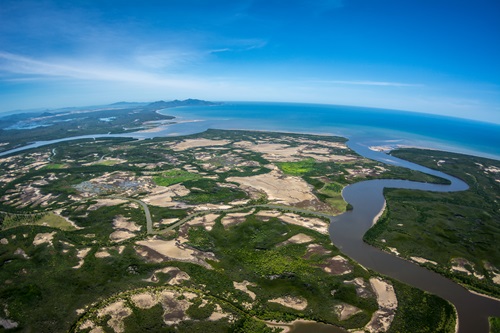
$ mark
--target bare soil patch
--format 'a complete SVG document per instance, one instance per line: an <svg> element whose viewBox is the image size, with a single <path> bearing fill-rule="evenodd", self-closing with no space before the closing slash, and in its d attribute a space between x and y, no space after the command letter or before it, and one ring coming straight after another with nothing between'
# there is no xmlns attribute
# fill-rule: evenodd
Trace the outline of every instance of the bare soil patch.
<svg viewBox="0 0 500 333"><path fill-rule="evenodd" d="M379 278L370 278L370 284L376 295L379 308L372 316L371 320L365 327L365 329L372 333L379 332L386 332L389 328L394 318L398 304L395 292L393 286L387 282Z"/></svg>
<svg viewBox="0 0 500 333"><path fill-rule="evenodd" d="M348 261L347 259L339 255L336 256L328 259L327 259L324 264L320 265L321 268L326 272L333 275L342 275L350 273L354 270L352 266Z"/></svg>
<svg viewBox="0 0 500 333"><path fill-rule="evenodd" d="M210 231L213 227L217 218L221 215L218 214L210 213L205 215L196 217L186 223L186 225L193 226L203 226L206 230Z"/></svg>
<svg viewBox="0 0 500 333"><path fill-rule="evenodd" d="M181 184L175 184L167 187L163 186L155 186L150 190L150 194L143 198L142 201L155 206L164 207L173 207L180 204L176 202L171 198L177 197L181 197L189 194L191 192Z"/></svg>
<svg viewBox="0 0 500 333"><path fill-rule="evenodd" d="M171 146L173 150L177 151L181 151L186 150L192 148L204 147L219 146L223 146L228 144L232 141L224 140L214 140L199 138L201 139L188 139L181 142L173 145Z"/></svg>
<svg viewBox="0 0 500 333"><path fill-rule="evenodd" d="M254 213L256 209L252 209L251 211L244 213L231 213L227 214L222 218L221 222L225 228L232 225L244 222L246 219L246 217Z"/></svg>
<svg viewBox="0 0 500 333"><path fill-rule="evenodd" d="M125 332L125 328L123 320L124 319L132 314L132 310L127 306L123 300L115 302L98 311L98 317L103 317L107 315L111 317L108 321L107 324L113 329L115 333L120 333Z"/></svg>
<svg viewBox="0 0 500 333"><path fill-rule="evenodd" d="M318 232L324 234L328 234L328 223L323 220L319 218L309 217L303 217L297 214L293 213L285 213L278 218L287 223L298 225Z"/></svg>
<svg viewBox="0 0 500 333"><path fill-rule="evenodd" d="M285 241L277 245L278 246L289 244L302 244L310 242L314 240L312 237L302 233L298 234L297 234L291 237Z"/></svg>
<svg viewBox="0 0 500 333"><path fill-rule="evenodd" d="M120 242L132 238L136 236L136 232L140 230L142 226L138 226L134 221L128 221L128 218L123 217L121 214L115 217L113 224L113 228L116 230L110 234L109 238L115 242Z"/></svg>
<svg viewBox="0 0 500 333"><path fill-rule="evenodd" d="M362 311L362 310L352 305L346 303L342 303L335 306L335 311L341 321L346 320L353 316L354 315Z"/></svg>
<svg viewBox="0 0 500 333"><path fill-rule="evenodd" d="M54 232L48 233L40 233L35 236L33 241L33 245L37 246L42 244L47 243L51 246L53 246L53 239L56 234L55 230Z"/></svg>
<svg viewBox="0 0 500 333"><path fill-rule="evenodd" d="M287 176L276 170L270 171L270 173L247 177L229 177L226 181L239 183L244 191L246 187L250 187L258 191L261 191L267 194L269 200L280 204L291 205L297 204L306 201L319 201L313 193L309 184L305 182L302 178L298 177Z"/></svg>
<svg viewBox="0 0 500 333"><path fill-rule="evenodd" d="M78 269L82 267L84 263L84 259L87 255L90 252L91 248L82 248L84 249L79 249L77 253L77 258L79 259L79 263L75 266L72 268L77 269Z"/></svg>
<svg viewBox="0 0 500 333"><path fill-rule="evenodd" d="M164 240L153 237L146 240L136 242L136 252L148 261L157 262L161 262L167 260L176 260L194 263L198 264L210 269L213 267L206 263L205 259L215 259L215 257L212 253L208 253L194 250L182 244L177 240Z"/></svg>
<svg viewBox="0 0 500 333"><path fill-rule="evenodd" d="M286 307L292 308L298 310L305 310L308 304L306 299L301 297L284 296L284 297L277 298L269 300L268 302L277 303Z"/></svg>
<svg viewBox="0 0 500 333"><path fill-rule="evenodd" d="M250 296L252 300L255 300L256 298L256 294L250 290L249 291L248 286L255 286L257 285L248 281L245 280L241 282L237 282L233 281L234 288L238 290L240 290L246 293Z"/></svg>

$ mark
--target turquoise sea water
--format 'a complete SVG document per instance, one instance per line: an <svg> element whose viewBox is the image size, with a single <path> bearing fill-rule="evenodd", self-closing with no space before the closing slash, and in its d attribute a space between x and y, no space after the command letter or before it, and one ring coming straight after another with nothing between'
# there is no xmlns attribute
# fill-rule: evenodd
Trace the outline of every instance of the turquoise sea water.
<svg viewBox="0 0 500 333"><path fill-rule="evenodd" d="M181 120L202 120L195 127L226 129L249 129L328 134L347 137L369 146L387 145L394 147L399 145L432 148L500 159L500 125L456 118L419 113L345 106L285 103L259 103L227 102L220 105L184 107L162 110L161 113L175 116Z"/></svg>

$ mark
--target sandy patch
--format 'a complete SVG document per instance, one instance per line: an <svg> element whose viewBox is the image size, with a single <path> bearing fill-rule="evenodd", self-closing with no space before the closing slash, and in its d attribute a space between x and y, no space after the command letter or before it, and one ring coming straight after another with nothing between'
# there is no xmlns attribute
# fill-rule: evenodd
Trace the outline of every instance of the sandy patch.
<svg viewBox="0 0 500 333"><path fill-rule="evenodd" d="M314 255L323 256L331 254L331 251L324 248L322 245L318 244L309 244L307 247L307 249L305 255L302 257L305 259L311 259Z"/></svg>
<svg viewBox="0 0 500 333"><path fill-rule="evenodd" d="M222 218L221 222L225 228L226 228L231 225L237 224L245 221L247 216L252 215L255 211L255 209L253 209L248 212L244 213L231 213L227 214Z"/></svg>
<svg viewBox="0 0 500 333"><path fill-rule="evenodd" d="M397 249L398 248L391 247L387 247L387 248L390 252L395 254L395 255L399 256L400 254Z"/></svg>
<svg viewBox="0 0 500 333"><path fill-rule="evenodd" d="M142 228L139 226L134 222L130 222L129 223L128 218L126 218L121 215L117 215L113 221L113 227L116 229L120 229L129 231L134 232L134 231L138 231Z"/></svg>
<svg viewBox="0 0 500 333"><path fill-rule="evenodd" d="M418 263L422 264L429 263L433 265L437 265L437 262L429 260L424 258L418 257L412 257L414 256L410 257L411 259L412 260Z"/></svg>
<svg viewBox="0 0 500 333"><path fill-rule="evenodd" d="M346 284L350 284L354 285L356 289L356 293L358 297L365 298L371 297L373 295L371 291L368 286L368 284L363 278L359 277L352 280L348 280L343 282Z"/></svg>
<svg viewBox="0 0 500 333"><path fill-rule="evenodd" d="M201 204L194 207L195 212L196 211L216 210L226 210L234 207L227 205L208 204Z"/></svg>
<svg viewBox="0 0 500 333"><path fill-rule="evenodd" d="M393 286L379 278L370 278L370 283L376 295L377 301L379 308L372 316L371 320L365 327L365 329L372 333L379 332L386 332L390 326L394 318L396 309L398 305L396 295Z"/></svg>
<svg viewBox="0 0 500 333"><path fill-rule="evenodd" d="M78 269L82 267L84 263L84 259L87 255L90 252L91 248L85 248L83 249L79 249L77 253L77 258L79 259L79 263L75 266L71 268Z"/></svg>
<svg viewBox="0 0 500 333"><path fill-rule="evenodd" d="M19 248L18 248L14 251L14 255L19 255L23 257L25 259L30 259L30 258L23 249Z"/></svg>
<svg viewBox="0 0 500 333"><path fill-rule="evenodd" d="M101 249L95 253L95 257L98 258L104 258L109 257L112 255L105 249Z"/></svg>
<svg viewBox="0 0 500 333"><path fill-rule="evenodd" d="M169 285L178 285L182 283L184 281L190 280L190 276L185 272L176 267L168 266L170 267L165 267L154 271L150 278L144 280L148 282L153 282L155 283L159 281L158 277L157 275L161 273L165 274L169 274L171 277L169 281L168 282Z"/></svg>
<svg viewBox="0 0 500 333"><path fill-rule="evenodd" d="M256 294L250 290L249 291L248 286L255 286L257 285L248 281L244 280L243 282L237 282L233 281L233 285L235 289L240 290L246 293L254 300L256 299Z"/></svg>
<svg viewBox="0 0 500 333"><path fill-rule="evenodd" d="M278 217L282 215L282 212L281 212L277 210L262 210L255 214L255 215L259 217L269 218L274 217Z"/></svg>
<svg viewBox="0 0 500 333"><path fill-rule="evenodd" d="M188 248L177 246L176 242L177 241L173 240L150 239L136 242L136 244L153 250L163 256L174 259L185 260L191 259L193 257L194 251Z"/></svg>
<svg viewBox="0 0 500 333"><path fill-rule="evenodd" d="M324 234L328 235L328 223L321 219L312 217L303 217L297 214L293 213L286 213L278 218L287 223L298 225L318 232Z"/></svg>
<svg viewBox="0 0 500 333"><path fill-rule="evenodd" d="M212 230L216 220L216 219L221 215L217 214L210 213L205 215L196 217L186 223L186 225L195 226L202 226L208 231Z"/></svg>
<svg viewBox="0 0 500 333"><path fill-rule="evenodd" d="M18 323L9 319L0 318L0 326L1 326L5 329L12 329L18 327Z"/></svg>
<svg viewBox="0 0 500 333"><path fill-rule="evenodd" d="M161 262L167 259L174 260L184 261L198 264L210 269L213 268L205 262L205 259L210 259L214 260L215 256L211 253L196 251L189 248L180 243L178 240L163 240L154 237L146 240L136 242L137 246L136 249L137 253L149 261L154 262Z"/></svg>
<svg viewBox="0 0 500 333"><path fill-rule="evenodd" d="M291 237L285 241L277 245L296 244L302 244L310 242L314 240L315 239L310 236L305 234L299 233L301 234L297 234Z"/></svg>
<svg viewBox="0 0 500 333"><path fill-rule="evenodd" d="M132 238L136 236L137 235L133 233L128 231L117 230L110 234L109 239L115 242L119 242Z"/></svg>
<svg viewBox="0 0 500 333"><path fill-rule="evenodd" d="M284 296L286 297L282 297L269 300L268 302L277 303L286 307L292 308L296 310L304 310L307 306L308 305L307 300L301 297L300 297Z"/></svg>
<svg viewBox="0 0 500 333"><path fill-rule="evenodd" d="M96 203L89 206L90 207L87 209L91 211L96 210L102 207L109 206L114 206L122 204L127 202L127 200L121 199L98 199Z"/></svg>
<svg viewBox="0 0 500 333"><path fill-rule="evenodd" d="M493 282L497 284L500 284L500 270L498 269L490 263L486 261L483 262L484 267L488 272Z"/></svg>
<svg viewBox="0 0 500 333"><path fill-rule="evenodd" d="M98 317L103 317L107 315L111 316L107 323L114 331L116 333L120 333L125 332L125 328L123 320L124 319L132 314L132 310L125 305L125 301L121 300L104 307L105 308L98 311Z"/></svg>
<svg viewBox="0 0 500 333"><path fill-rule="evenodd" d="M219 304L217 304L215 305L215 309L214 311L208 319L208 320L212 321L216 321L224 318L228 318L229 316L229 314L223 312L223 311Z"/></svg>
<svg viewBox="0 0 500 333"><path fill-rule="evenodd" d="M301 158L298 156L301 150L307 146L304 145L299 146L295 147L292 147L286 144L270 143L263 143L255 144L251 142L245 141L241 141L234 144L235 146L247 149L263 154L263 157L271 161L299 161Z"/></svg>
<svg viewBox="0 0 500 333"><path fill-rule="evenodd" d="M347 259L339 255L336 256L325 261L325 264L320 265L323 270L328 273L334 275L342 275L347 274L352 272L353 268Z"/></svg>
<svg viewBox="0 0 500 333"><path fill-rule="evenodd" d="M123 217L122 215L117 215L113 221L113 227L116 231L110 234L109 238L115 242L120 242L132 238L136 236L135 232L140 230L142 226L138 226L135 222L128 221L128 218Z"/></svg>
<svg viewBox="0 0 500 333"><path fill-rule="evenodd" d="M460 272L464 273L468 275L472 275L474 272L474 264L467 260L463 258L452 258L451 261L452 266L451 269L452 270L456 272ZM470 271L465 267L466 265L470 266L472 270L472 272Z"/></svg>
<svg viewBox="0 0 500 333"><path fill-rule="evenodd" d="M227 181L239 183L244 191L246 186L267 194L269 200L280 204L291 205L300 203L306 201L319 201L314 194L313 194L309 184L299 177L286 176L278 171L274 170L269 173L248 177L229 177Z"/></svg>
<svg viewBox="0 0 500 333"><path fill-rule="evenodd" d="M56 234L55 230L54 232L48 233L40 233L35 236L33 241L33 245L37 246L42 244L47 243L51 246L53 246L53 239Z"/></svg>
<svg viewBox="0 0 500 333"><path fill-rule="evenodd" d="M181 151L186 150L192 148L204 147L217 146L221 146L229 144L232 141L224 140L214 140L199 138L201 139L188 139L176 144L171 146L173 150L177 151Z"/></svg>
<svg viewBox="0 0 500 333"><path fill-rule="evenodd" d="M163 291L160 295L160 301L163 307L164 311L164 322L168 325L172 325L180 323L182 321L188 319L185 313L191 304L188 300L194 298L187 293L182 294L176 291L168 291ZM180 299L178 298L182 295L186 298ZM197 296L193 294L195 298Z"/></svg>
<svg viewBox="0 0 500 333"><path fill-rule="evenodd" d="M157 298L151 293L145 292L147 293L143 293L132 295L131 298L135 306L136 306L141 309L149 309L156 305L159 302Z"/></svg>
<svg viewBox="0 0 500 333"><path fill-rule="evenodd" d="M177 202L173 201L172 197L180 197L188 195L190 192L186 187L181 184L175 184L167 187L163 186L156 186L149 192L151 193L141 200L151 205L162 207L172 207L177 205Z"/></svg>
<svg viewBox="0 0 500 333"><path fill-rule="evenodd" d="M345 303L340 303L342 304L338 304L334 307L336 314L337 314L339 319L343 321L344 320L348 319L354 315L360 312L362 312L362 310L352 305Z"/></svg>

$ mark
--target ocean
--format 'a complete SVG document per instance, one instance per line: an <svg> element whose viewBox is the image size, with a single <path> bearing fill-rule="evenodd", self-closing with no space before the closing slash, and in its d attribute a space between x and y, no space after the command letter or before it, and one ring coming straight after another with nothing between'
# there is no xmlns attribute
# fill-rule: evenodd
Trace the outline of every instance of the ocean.
<svg viewBox="0 0 500 333"><path fill-rule="evenodd" d="M312 104L253 102L225 102L219 105L209 106L194 106L163 109L160 113L176 116L178 120L197 120L196 128L236 129L261 130L337 135L352 139L367 146L384 146L390 148L408 146L444 150L491 158L500 160L500 125L458 118L411 112L359 107Z"/></svg>

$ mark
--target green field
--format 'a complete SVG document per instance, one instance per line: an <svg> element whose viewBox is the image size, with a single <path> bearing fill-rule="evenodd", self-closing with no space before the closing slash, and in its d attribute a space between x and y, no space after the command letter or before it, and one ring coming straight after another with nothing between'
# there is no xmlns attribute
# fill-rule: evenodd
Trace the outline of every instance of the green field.
<svg viewBox="0 0 500 333"><path fill-rule="evenodd" d="M178 169L174 169L176 170L172 170L164 172L160 175L152 177L154 181L157 185L164 186L169 186L175 184L180 183L191 180L196 180L201 178L201 176L197 174L182 170Z"/></svg>

